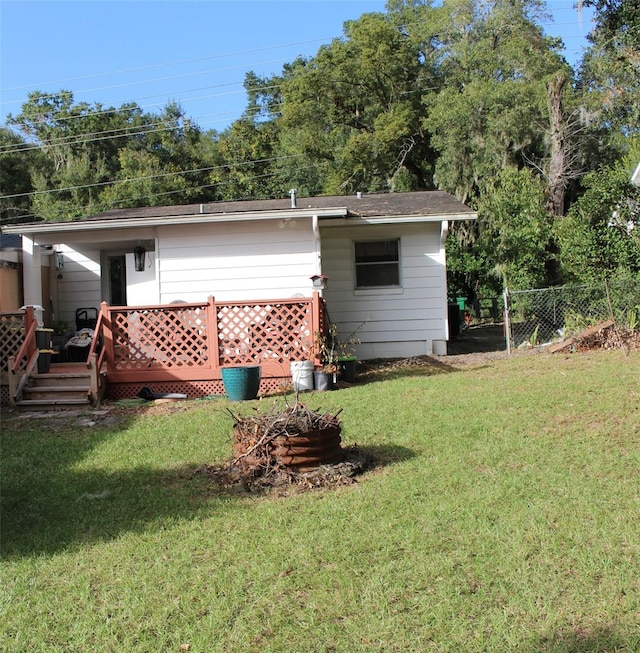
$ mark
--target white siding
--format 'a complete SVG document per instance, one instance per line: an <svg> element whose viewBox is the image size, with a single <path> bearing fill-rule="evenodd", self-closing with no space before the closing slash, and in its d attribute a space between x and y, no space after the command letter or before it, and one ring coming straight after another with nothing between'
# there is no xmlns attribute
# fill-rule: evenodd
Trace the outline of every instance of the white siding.
<svg viewBox="0 0 640 653"><path fill-rule="evenodd" d="M135 271L135 260L133 252L126 253L125 257L126 263L127 295L127 304L131 306L140 305L160 304L158 295L157 266L155 255L155 251L147 251L145 258L145 269L141 271Z"/></svg>
<svg viewBox="0 0 640 653"><path fill-rule="evenodd" d="M75 330L75 311L79 308L87 308L91 307L99 309L101 298L100 263L100 249L87 249L76 246L72 248L67 246L57 248L63 252L64 262L64 268L56 273L57 284L53 283L51 287L52 297L50 298L54 308L55 320L67 322L71 328Z"/></svg>
<svg viewBox="0 0 640 653"><path fill-rule="evenodd" d="M138 239L144 239L150 256L155 256L154 274L148 273L149 300L140 303L169 303L177 300L199 302L212 296L221 301L275 299L312 295L313 288L310 276L319 271L318 255L310 218L284 224L274 220L157 227L154 231L118 231L109 235L109 242L101 240L104 234L93 234L83 243L65 247L63 277L52 289L56 318L74 324L76 308L98 307L102 297L100 278L101 251L124 251L129 255ZM363 342L356 347L359 358L403 357L433 353L434 341L447 340L447 313L445 259L440 222L404 224L330 226L320 221L322 272L330 277L325 292L330 320L338 324L340 337L345 338L364 321L356 336ZM359 240L400 238L400 288L356 290L352 242ZM148 245L155 242L155 253ZM156 283L157 293L150 292Z"/></svg>
<svg viewBox="0 0 640 653"><path fill-rule="evenodd" d="M355 336L362 341L355 348L360 359L415 356L432 353L433 341L447 339L447 315L445 257L441 241L441 222L432 223L342 227L321 226L322 258L322 271L329 276L328 287L324 294L328 307L330 320L338 325L340 338L345 338L365 320ZM353 242L357 240L389 239L400 238L400 266L401 288L355 290L355 277Z"/></svg>
<svg viewBox="0 0 640 653"><path fill-rule="evenodd" d="M310 220L297 220L285 226L277 221L200 225L196 227L169 227L158 230L158 249L160 296L161 304L177 300L202 301L210 295L221 301L230 300L275 299L296 296L310 296L312 292L311 276L316 270L316 255Z"/></svg>

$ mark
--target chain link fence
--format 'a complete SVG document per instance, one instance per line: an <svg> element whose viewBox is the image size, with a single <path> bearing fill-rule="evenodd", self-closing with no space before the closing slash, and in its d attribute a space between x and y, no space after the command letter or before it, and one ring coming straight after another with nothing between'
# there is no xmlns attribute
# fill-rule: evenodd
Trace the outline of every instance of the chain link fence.
<svg viewBox="0 0 640 653"><path fill-rule="evenodd" d="M508 352L517 348L539 346L564 339L600 322L612 319L631 328L637 328L640 317L640 279L605 281L599 284L585 285L574 285L534 290L514 291L504 290L504 312L505 330Z"/></svg>

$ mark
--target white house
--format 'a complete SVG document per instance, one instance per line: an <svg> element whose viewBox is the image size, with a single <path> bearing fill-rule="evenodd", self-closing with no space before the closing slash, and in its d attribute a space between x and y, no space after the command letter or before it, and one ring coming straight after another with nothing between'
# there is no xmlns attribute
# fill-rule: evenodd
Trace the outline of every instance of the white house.
<svg viewBox="0 0 640 653"><path fill-rule="evenodd" d="M101 300L116 306L140 306L201 301L212 295L218 300L255 300L311 296L321 280L328 282L322 291L330 317L344 338L361 324L357 337L362 341L357 353L361 359L411 356L445 352L448 337L445 241L450 221L476 219L476 213L445 192L438 191L307 198L297 198L292 190L288 199L249 201L114 210L71 222L42 222L3 227L4 233L21 235L25 304L45 306L44 322L65 321L73 325L77 309L99 307ZM42 280L43 257L49 257L50 282L48 298Z"/></svg>

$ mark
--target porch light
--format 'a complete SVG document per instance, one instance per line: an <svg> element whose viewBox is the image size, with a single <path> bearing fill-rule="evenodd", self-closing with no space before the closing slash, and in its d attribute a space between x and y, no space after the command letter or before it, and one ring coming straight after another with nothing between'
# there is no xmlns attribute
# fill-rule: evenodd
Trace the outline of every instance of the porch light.
<svg viewBox="0 0 640 653"><path fill-rule="evenodd" d="M322 274L312 275L310 278L312 281L314 289L318 289L322 290L326 289L329 276Z"/></svg>
<svg viewBox="0 0 640 653"><path fill-rule="evenodd" d="M140 272L145 270L145 261L146 251L144 247L139 245L134 248L133 252L134 254L135 270Z"/></svg>
<svg viewBox="0 0 640 653"><path fill-rule="evenodd" d="M62 271L64 268L64 256L61 251L60 253L59 251L55 252L55 269L58 271Z"/></svg>

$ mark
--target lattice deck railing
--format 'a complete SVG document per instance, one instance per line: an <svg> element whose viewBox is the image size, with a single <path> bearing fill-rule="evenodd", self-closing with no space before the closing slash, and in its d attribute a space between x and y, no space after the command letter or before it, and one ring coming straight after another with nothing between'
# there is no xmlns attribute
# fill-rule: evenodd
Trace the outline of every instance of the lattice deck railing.
<svg viewBox="0 0 640 653"><path fill-rule="evenodd" d="M315 333L323 330L326 322L324 303L317 292L313 297L263 301L217 302L211 297L207 302L128 307L115 307L102 303L98 329L94 336L104 357L101 373L106 374L107 396L114 398L133 396L142 385L151 385L159 392L186 392L191 396L222 392L221 368L225 366L260 365L262 374L261 391L276 391L290 379L290 361L313 359L313 342ZM9 357L16 355L25 337L24 314L0 314L0 371L5 381Z"/></svg>
<svg viewBox="0 0 640 653"><path fill-rule="evenodd" d="M222 366L260 365L263 379L286 379L290 377L290 361L312 359L314 333L321 330L325 322L324 304L316 292L313 297L263 301L217 302L212 297L205 303L179 303L167 305L129 307L111 307L103 303L101 309L104 327L100 336L106 349L105 358L108 387L114 384L161 382L164 388L175 388L176 384L190 382L209 382L209 389L218 390Z"/></svg>
<svg viewBox="0 0 640 653"><path fill-rule="evenodd" d="M25 328L25 313L0 313L0 375L3 379L3 383L6 382L6 376L8 372L8 361L10 357L16 356L24 340Z"/></svg>
<svg viewBox="0 0 640 653"><path fill-rule="evenodd" d="M0 313L0 405L6 405L13 401L12 396L20 392L21 384L25 383L29 374L37 360L37 352L35 336L35 331L37 324L33 307L27 307L24 313Z"/></svg>

